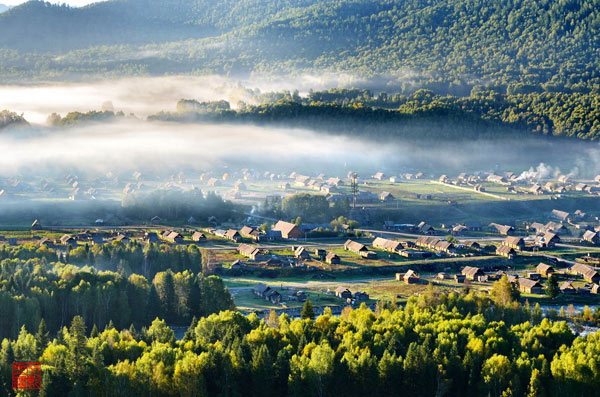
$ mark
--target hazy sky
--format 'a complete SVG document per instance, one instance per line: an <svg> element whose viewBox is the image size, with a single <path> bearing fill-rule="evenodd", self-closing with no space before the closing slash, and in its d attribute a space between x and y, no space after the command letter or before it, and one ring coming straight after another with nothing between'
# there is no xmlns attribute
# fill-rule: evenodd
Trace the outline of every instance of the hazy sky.
<svg viewBox="0 0 600 397"><path fill-rule="evenodd" d="M64 3L68 4L72 6L82 6L99 1L97 0L63 0L59 1L51 0L47 0L51 3ZM11 6L20 4L25 2L27 1L21 0L0 0L0 4L11 5Z"/></svg>

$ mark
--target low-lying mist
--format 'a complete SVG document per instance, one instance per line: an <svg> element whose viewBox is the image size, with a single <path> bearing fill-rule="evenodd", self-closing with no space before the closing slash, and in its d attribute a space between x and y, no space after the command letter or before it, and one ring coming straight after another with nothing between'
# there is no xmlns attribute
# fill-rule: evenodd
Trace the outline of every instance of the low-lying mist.
<svg viewBox="0 0 600 397"><path fill-rule="evenodd" d="M263 91L321 89L329 87L351 85L362 80L352 76L305 76L293 80L278 78L257 78L250 81L230 79L221 76L132 78L91 83L53 84L33 86L0 86L0 108L22 113L33 124L32 128L0 132L0 175L57 176L76 172L103 175L109 171L114 173L139 171L156 177L183 170L196 171L228 167L232 169L250 168L278 173L296 171L306 173L342 175L351 170L367 175L380 170L390 174L419 171L439 175L443 173L455 175L461 172L491 171L536 172L547 177L562 173L582 178L589 178L600 172L600 145L596 143L522 136L489 140L426 141L395 138L347 138L342 130L336 136L308 130L245 125L160 123L144 121L145 116L165 110L174 110L176 102L182 98L192 98L204 101L225 99L234 105L239 101L252 102L258 88ZM80 125L61 129L44 127L47 116L54 112L64 115L71 111L100 110L103 106L135 115L139 118L120 118L114 123Z"/></svg>
<svg viewBox="0 0 600 397"><path fill-rule="evenodd" d="M544 164L544 178L561 172L584 178L600 173L600 146L594 143L533 138L500 140L417 142L398 139L357 139L305 130L228 124L186 124L154 122L125 118L113 123L79 125L74 127L57 129L42 127L9 131L0 134L0 145L3 149L0 159L0 175L56 176L74 172L103 175L107 172L117 173L139 171L149 175L161 176L180 171L202 171L227 168L238 170L244 168L275 172L323 173L341 176L351 169L365 176L380 170L390 174L413 171L423 171L438 175L442 173L453 175L463 172L510 170L516 172L539 169L540 162Z"/></svg>

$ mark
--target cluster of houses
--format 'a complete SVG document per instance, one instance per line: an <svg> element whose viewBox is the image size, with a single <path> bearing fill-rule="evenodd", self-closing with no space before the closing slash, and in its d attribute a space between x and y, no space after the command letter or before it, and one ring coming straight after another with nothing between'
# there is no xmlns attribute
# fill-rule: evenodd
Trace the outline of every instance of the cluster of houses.
<svg viewBox="0 0 600 397"><path fill-rule="evenodd" d="M303 267L303 261L308 261L313 259L310 251L307 247L301 246L292 246L293 257L282 255L270 255L268 251L252 245L242 243L237 248L238 253L246 257L253 262L263 262L264 266L279 267L287 265L294 267ZM331 265L340 264L341 261L338 255L333 252L328 252L324 249L318 248L314 248L313 253L317 259Z"/></svg>
<svg viewBox="0 0 600 397"><path fill-rule="evenodd" d="M425 175L421 172L413 173L405 173L394 175L389 176L382 172L377 172L372 176L374 180L384 181L386 180L392 183L396 183L402 180L414 180L423 179Z"/></svg>
<svg viewBox="0 0 600 397"><path fill-rule="evenodd" d="M435 237L427 236L419 236L415 242L416 246L423 248L430 249L438 252L442 252L446 254L451 255L455 253L455 249L454 244L446 240L442 240Z"/></svg>
<svg viewBox="0 0 600 397"><path fill-rule="evenodd" d="M450 275L444 272L441 272L436 275L437 280L453 280L458 283L462 283L468 280L484 283L499 280L503 275L522 292L534 294L543 294L542 278L557 274L556 270L551 265L544 263L539 263L536 267L535 271L527 273L526 277L522 277L517 274L508 274L502 270L492 273L486 273L483 269L473 266L466 266L462 269L460 274ZM576 288L571 281L565 281L561 283L559 287L561 292L565 294L600 294L600 274L593 268L587 265L578 263L572 266L567 272L580 277L587 282L583 288ZM421 277L413 270L409 270L405 273L396 273L396 281L402 281L407 284L417 284L421 283Z"/></svg>

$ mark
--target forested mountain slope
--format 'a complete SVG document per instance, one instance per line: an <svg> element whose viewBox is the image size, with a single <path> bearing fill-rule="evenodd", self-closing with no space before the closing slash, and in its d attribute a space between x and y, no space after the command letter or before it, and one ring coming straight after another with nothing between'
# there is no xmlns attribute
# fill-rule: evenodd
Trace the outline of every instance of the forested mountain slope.
<svg viewBox="0 0 600 397"><path fill-rule="evenodd" d="M423 87L458 92L466 85L485 83L506 86L512 85L522 91L592 90L600 85L600 9L594 0L546 0L489 2L481 0L452 0L441 2L430 0L281 0L218 1L212 0L115 0L76 9L33 1L0 14L0 66L3 75L24 76L33 68L44 75L69 70L90 73L183 73L195 71L226 73L313 71L331 70L349 72L369 77L384 76ZM46 54L32 60L33 52Z"/></svg>

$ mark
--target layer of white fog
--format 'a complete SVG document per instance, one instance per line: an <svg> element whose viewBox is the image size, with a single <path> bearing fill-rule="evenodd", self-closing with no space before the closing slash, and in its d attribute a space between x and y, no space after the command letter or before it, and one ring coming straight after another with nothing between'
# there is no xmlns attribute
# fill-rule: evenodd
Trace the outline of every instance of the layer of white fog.
<svg viewBox="0 0 600 397"><path fill-rule="evenodd" d="M217 100L227 100L234 108L240 100L252 104L253 93L298 89L302 94L311 89L319 90L337 86L343 87L366 83L359 78L342 74L334 76L324 76L302 75L292 79L274 77L266 78L258 77L252 81L231 79L220 76L201 76L144 77L102 81L91 83L51 83L36 85L26 85L0 86L0 109L7 109L23 115L31 123L44 124L48 115L52 113L58 113L64 116L67 112L74 111L86 112L90 110L100 110L110 104L115 111L122 111L127 114L133 113L142 118L163 110L175 110L176 102L180 99L197 99L202 101Z"/></svg>
<svg viewBox="0 0 600 397"><path fill-rule="evenodd" d="M448 142L444 143L382 142L378 140L360 140L303 130L237 125L177 124L128 119L122 122L88 125L59 129L37 127L26 130L14 130L0 134L0 175L32 174L38 176L59 171L67 173L73 171L102 174L106 172L133 171L137 170L156 175L180 170L199 171L229 167L236 170L247 168L273 172L340 173L351 170L358 171L364 175L381 170L391 173L423 170L434 174L502 170L525 171L531 167L544 177L550 177L561 172L584 178L591 177L600 171L600 151L597 143L575 142L568 144L530 138L519 140L518 145L511 141Z"/></svg>
<svg viewBox="0 0 600 397"><path fill-rule="evenodd" d="M486 171L506 171L521 172L540 168L548 176L561 173L587 178L600 172L600 148L598 143L531 138L488 141L432 142L361 140L303 130L235 125L216 125L161 123L144 121L145 116L164 110L174 110L176 102L183 97L204 100L226 100L234 105L239 101L251 102L256 89L267 91L298 88L302 94L310 88L322 89L333 83L342 86L357 83L351 76L340 76L334 81L307 76L291 81L275 80L237 81L215 76L207 77L182 77L136 78L84 84L52 84L33 86L0 86L0 108L22 113L32 124L31 129L0 132L0 175L20 175L53 176L74 170L91 173L95 172L143 170L150 174L183 170L202 171L211 168L253 168L264 171L340 174L353 170L365 175L381 170L391 173L423 171L435 174ZM63 129L52 129L44 126L47 116L54 112L64 115L71 111L98 110L109 104L117 111L136 114L140 120L129 119L109 124L84 125Z"/></svg>

